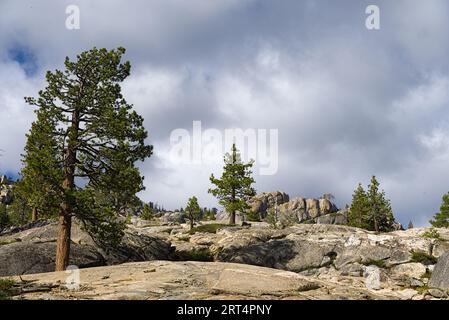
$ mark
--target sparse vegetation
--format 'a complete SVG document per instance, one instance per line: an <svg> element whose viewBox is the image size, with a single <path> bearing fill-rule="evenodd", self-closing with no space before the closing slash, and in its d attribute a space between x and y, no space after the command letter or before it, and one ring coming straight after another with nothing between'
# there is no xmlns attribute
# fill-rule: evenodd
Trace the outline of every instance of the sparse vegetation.
<svg viewBox="0 0 449 320"><path fill-rule="evenodd" d="M5 204L1 203L0 204L0 231L9 226L10 220L9 222L9 217L7 213L7 207Z"/></svg>
<svg viewBox="0 0 449 320"><path fill-rule="evenodd" d="M438 231L434 228L432 228L430 229L425 231L422 235L423 238L427 238L439 240L444 240L441 237L441 236Z"/></svg>
<svg viewBox="0 0 449 320"><path fill-rule="evenodd" d="M418 293L422 294L428 291L429 290L429 286L428 285L424 285L419 287L414 288Z"/></svg>
<svg viewBox="0 0 449 320"><path fill-rule="evenodd" d="M379 268L386 268L386 264L384 260L381 260L369 259L365 261L363 261L360 263L366 266L377 266Z"/></svg>
<svg viewBox="0 0 449 320"><path fill-rule="evenodd" d="M15 285L15 281L8 279L0 279L0 300L8 300L12 296L12 292L11 290L14 285Z"/></svg>
<svg viewBox="0 0 449 320"><path fill-rule="evenodd" d="M228 227L231 225L221 224L217 224L213 223L211 224L206 224L202 225L192 228L189 232L189 234L193 234L201 232L206 233L215 233L220 229L225 228L223 227Z"/></svg>
<svg viewBox="0 0 449 320"><path fill-rule="evenodd" d="M259 214L249 209L245 215L247 220L251 222L261 222Z"/></svg>
<svg viewBox="0 0 449 320"><path fill-rule="evenodd" d="M210 262L214 261L214 258L212 254L209 249L205 248L204 249L198 248L196 248L189 251L178 251L173 254L172 259L175 261L199 261Z"/></svg>
<svg viewBox="0 0 449 320"><path fill-rule="evenodd" d="M18 241L13 239L11 240L4 240L0 241L0 246L4 245L8 245L16 242Z"/></svg>
<svg viewBox="0 0 449 320"><path fill-rule="evenodd" d="M278 218L276 213L275 208L269 208L267 212L267 217L266 215L265 221L273 228L278 228Z"/></svg>
<svg viewBox="0 0 449 320"><path fill-rule="evenodd" d="M141 215L140 214L141 219L149 221L154 219L154 210L149 204L145 203L143 207Z"/></svg>
<svg viewBox="0 0 449 320"><path fill-rule="evenodd" d="M210 209L204 208L203 210L203 214L201 220L206 221L208 221L215 220L216 216L216 209L214 208Z"/></svg>
<svg viewBox="0 0 449 320"><path fill-rule="evenodd" d="M442 199L442 203L440 207L440 212L435 214L434 219L429 222L435 227L448 228L449 228L449 193L448 193L444 195Z"/></svg>
<svg viewBox="0 0 449 320"><path fill-rule="evenodd" d="M411 251L412 258L411 256L411 258L412 262L416 262L421 263L425 265L432 265L437 263L437 258L433 256L422 251Z"/></svg>

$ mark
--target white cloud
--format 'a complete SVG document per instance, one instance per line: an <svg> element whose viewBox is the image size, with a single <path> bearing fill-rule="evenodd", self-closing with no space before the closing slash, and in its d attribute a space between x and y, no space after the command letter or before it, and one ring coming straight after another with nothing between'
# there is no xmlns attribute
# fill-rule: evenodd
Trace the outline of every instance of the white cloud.
<svg viewBox="0 0 449 320"><path fill-rule="evenodd" d="M17 63L0 63L0 148L2 152L0 159L0 171L6 171L10 173L18 173L20 166L20 154L22 153L25 139L25 134L30 126L33 119L33 108L24 102L24 97L37 91L38 85L42 82L39 80L34 80L27 78L24 72Z"/></svg>

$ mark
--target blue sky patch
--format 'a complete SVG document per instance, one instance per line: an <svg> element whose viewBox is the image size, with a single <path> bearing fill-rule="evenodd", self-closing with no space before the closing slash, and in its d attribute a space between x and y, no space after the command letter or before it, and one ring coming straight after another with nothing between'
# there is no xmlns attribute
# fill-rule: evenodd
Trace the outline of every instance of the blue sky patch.
<svg viewBox="0 0 449 320"><path fill-rule="evenodd" d="M21 46L17 46L8 50L8 57L19 64L25 72L27 76L32 76L37 73L38 68L37 59L33 52L29 49L25 47Z"/></svg>

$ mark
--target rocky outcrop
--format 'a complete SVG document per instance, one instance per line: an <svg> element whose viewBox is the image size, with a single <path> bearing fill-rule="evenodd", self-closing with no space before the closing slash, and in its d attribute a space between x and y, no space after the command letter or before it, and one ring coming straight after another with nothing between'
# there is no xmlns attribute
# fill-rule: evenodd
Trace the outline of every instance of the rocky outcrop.
<svg viewBox="0 0 449 320"><path fill-rule="evenodd" d="M66 288L67 273L61 272L28 275L15 279L19 286L22 281L51 288L46 292L36 292L26 293L13 297L13 299L31 299L60 300L69 299L110 300L206 300L210 299L219 300L230 299L234 300L263 299L295 299L306 300L365 299L369 300L380 299L404 299L410 297L401 292L390 291L382 292L376 292L347 281L336 282L318 279L312 279L295 273L260 267L240 264L213 262L183 262L154 261L146 262L130 263L116 266L82 269L79 276L80 282L78 287Z"/></svg>
<svg viewBox="0 0 449 320"><path fill-rule="evenodd" d="M230 215L229 213L223 210L223 211L218 212L216 216L216 221L220 223L229 223ZM240 224L246 221L246 216L239 212L236 212L236 224Z"/></svg>
<svg viewBox="0 0 449 320"><path fill-rule="evenodd" d="M264 266L299 272L321 267L331 262L338 269L348 264L381 260L392 266L401 263L411 262L411 249L420 250L430 254L430 242L425 239L417 239L412 243L406 242L400 237L392 235L377 235L359 229L341 226L319 225L297 225L282 230L262 229L224 229L209 237L215 237L211 249L216 255L218 261L234 262Z"/></svg>
<svg viewBox="0 0 449 320"><path fill-rule="evenodd" d="M248 201L249 204L252 211L257 214L263 219L267 216L268 210L273 208L277 208L277 220L279 225L286 226L298 223L308 222L313 223L319 223L342 224L347 223L347 218L345 218L343 213L337 216L328 216L339 211L338 210L337 206L329 200L325 198L318 199L297 197L290 199L289 195L283 192L277 191L275 192L263 193L259 194ZM326 217L322 219L318 221L319 217Z"/></svg>
<svg viewBox="0 0 449 320"><path fill-rule="evenodd" d="M425 287L428 281L427 276L434 266L420 260L413 253L419 252L421 256L432 256L436 258L449 249L449 230L443 229L439 230L442 239L430 239L423 236L427 229L420 228L381 234L346 226L310 224L300 224L279 230L268 228L266 223L255 222L249 227L224 227L215 234L207 233L200 233L188 236L182 236L178 233L170 238L174 246L182 251L209 250L214 261L248 264L295 272L315 278L339 281L344 278L362 282L379 278L379 282L372 284L372 288L402 290L409 288ZM408 292L412 293L417 294L416 289ZM372 275L374 269L377 275Z"/></svg>
<svg viewBox="0 0 449 320"><path fill-rule="evenodd" d="M56 242L37 242L33 243L27 242L17 242L6 245L0 245L0 276L6 276L27 274L49 272L54 271L55 265ZM84 268L105 265L104 259L93 246L84 246L77 244L71 244L70 264L78 266L80 268Z"/></svg>
<svg viewBox="0 0 449 320"><path fill-rule="evenodd" d="M289 195L283 192L279 191L273 192L267 192L261 193L252 198L248 202L250 208L253 212L259 214L260 218L264 218L267 214L267 210L276 206L274 205L280 205L289 201Z"/></svg>
<svg viewBox="0 0 449 320"><path fill-rule="evenodd" d="M181 212L166 212L160 217L160 221L163 223L175 223L179 224L181 223L185 223L186 219L186 217L185 213Z"/></svg>
<svg viewBox="0 0 449 320"><path fill-rule="evenodd" d="M441 289L448 290L449 290L449 251L445 253L438 259L438 260L437 264L436 264L429 282L429 286Z"/></svg>
<svg viewBox="0 0 449 320"><path fill-rule="evenodd" d="M169 241L163 239L154 235L139 234L137 229L130 227L126 230L125 235L120 245L116 247L108 247L97 244L92 237L83 230L78 223L74 222L72 226L72 238L70 264L76 265L80 268L95 266L119 264L127 262L168 259L173 250ZM57 232L57 224L51 223L40 226L31 225L27 228L18 229L17 232L10 231L0 237L0 276L46 272L52 271L54 267Z"/></svg>
<svg viewBox="0 0 449 320"><path fill-rule="evenodd" d="M263 192L248 200L248 204L252 212L259 216L261 220L265 219L270 209L275 209L276 219L278 225L283 227L300 223L333 224L347 224L347 210L338 210L336 205L326 198L322 198L318 199L297 197L290 199L289 195L284 192L278 191L273 192ZM216 221L225 222L229 221L229 213L222 211L216 215ZM246 221L246 217L241 213L237 211L236 216L236 223L241 223Z"/></svg>
<svg viewBox="0 0 449 320"><path fill-rule="evenodd" d="M142 260L202 261L201 263L189 262L147 262L121 266L81 269L81 278L87 284L76 292L66 292L60 288L49 294L47 298L63 298L67 296L98 299L151 299L183 297L189 292L195 297L227 298L290 297L297 298L307 296L319 299L370 299L383 298L406 299L443 299L447 297L442 281L446 280L445 253L449 251L449 229L438 229L440 239L431 239L424 236L427 229L419 228L380 234L346 226L311 224L299 224L283 229L274 229L264 222L255 222L248 226L223 226L215 233L201 233L189 234L187 224L175 225L129 224L122 248L99 248L88 235L78 228L74 228L72 235L73 244L72 261L82 267ZM0 272L11 274L9 270L16 269L25 274L49 269L53 263L55 228L50 224L42 227L26 230L0 238ZM302 282L293 295L288 289L272 292L267 287L277 288L275 283L285 281L275 275L285 275ZM45 281L60 277L54 273L46 275L28 276L39 281ZM41 293L26 295L23 298L45 298ZM433 265L435 258L439 258L439 267ZM430 283L427 277L433 270L434 274ZM95 281L100 276L108 281ZM225 282L229 285L225 291ZM222 280L220 286L215 285Z"/></svg>
<svg viewBox="0 0 449 320"><path fill-rule="evenodd" d="M343 225L347 225L348 223L348 211L347 209L343 209L336 212L323 215L311 220L312 223L321 224L328 224Z"/></svg>
<svg viewBox="0 0 449 320"><path fill-rule="evenodd" d="M8 205L12 203L13 198L12 189L13 182L3 175L4 176L0 176L0 203Z"/></svg>
<svg viewBox="0 0 449 320"><path fill-rule="evenodd" d="M293 224L307 222L323 224L343 224L347 223L347 214L343 211L337 214L338 210L335 204L327 199L306 199L298 197L291 200L279 206L278 219L281 225L287 226Z"/></svg>

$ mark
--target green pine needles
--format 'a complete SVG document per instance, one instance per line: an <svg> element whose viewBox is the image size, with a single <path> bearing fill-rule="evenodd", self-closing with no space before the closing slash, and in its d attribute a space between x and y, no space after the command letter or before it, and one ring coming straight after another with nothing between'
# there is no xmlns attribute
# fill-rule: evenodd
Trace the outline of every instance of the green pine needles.
<svg viewBox="0 0 449 320"><path fill-rule="evenodd" d="M439 213L435 214L434 218L430 222L433 227L442 228L448 228L449 226L449 193L448 193L443 196L442 201L442 202Z"/></svg>
<svg viewBox="0 0 449 320"><path fill-rule="evenodd" d="M219 199L219 203L224 206L225 210L230 214L230 224L234 226L236 219L236 212L238 211L244 213L250 208L247 202L248 199L256 194L255 189L251 186L255 181L252 176L252 171L253 161L246 163L243 162L235 144L232 145L231 153L227 153L224 158L224 163L223 173L220 179L215 178L213 173L210 178L211 183L215 185L215 188L209 189L209 192Z"/></svg>
<svg viewBox="0 0 449 320"><path fill-rule="evenodd" d="M119 242L123 234L124 222L118 218L118 214L126 215L129 209L138 203L136 193L143 189L143 178L135 165L136 161L143 161L152 155L152 146L146 144L147 132L143 125L143 119L122 96L120 84L130 75L130 62L121 62L126 49L122 48L111 50L94 48L79 55L75 61L65 58L65 70L46 73L47 86L39 94L37 98L27 97L26 102L35 107L36 119L28 133L20 181L16 189L20 198L27 199L26 204L33 212L33 220L40 215L56 215L59 220L59 230L57 242L56 271L64 270L68 263L70 248L70 233L72 216L79 218L87 230L93 234L102 242L114 244Z"/></svg>
<svg viewBox="0 0 449 320"><path fill-rule="evenodd" d="M379 190L379 183L374 175L373 176L366 192L360 183L355 191L354 191L352 203L350 209L348 218L350 227L351 226L362 228L368 230L379 232L386 232L393 231L395 221L389 200L385 197L385 192Z"/></svg>
<svg viewBox="0 0 449 320"><path fill-rule="evenodd" d="M192 196L194 197L189 198L187 205L184 212L185 212L190 223L190 229L191 231L194 227L194 222L200 220L202 211L198 203L198 200L196 196Z"/></svg>

